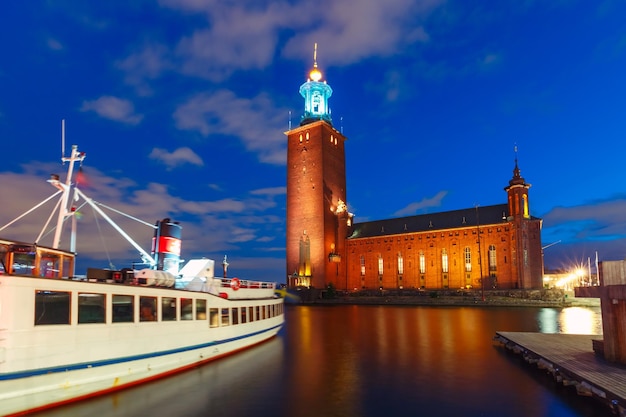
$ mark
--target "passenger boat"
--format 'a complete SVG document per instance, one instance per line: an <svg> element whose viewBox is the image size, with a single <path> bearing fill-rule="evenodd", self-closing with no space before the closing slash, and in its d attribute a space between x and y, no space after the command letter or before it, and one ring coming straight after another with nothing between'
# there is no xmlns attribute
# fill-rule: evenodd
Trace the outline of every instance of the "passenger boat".
<svg viewBox="0 0 626 417"><path fill-rule="evenodd" d="M111 220L95 201L86 196L73 181L74 165L86 157L73 145L70 156L61 159L68 164L67 179L63 184L56 175L48 181L55 187L60 200L53 244L48 246L0 238L0 415L20 415L118 390L176 373L255 345L275 336L284 323L284 299L276 295L276 284L226 277L226 258L223 277L215 277L215 261L207 259L192 259L180 269L181 225L168 219L155 222L151 254L143 250ZM88 268L85 275L75 275L75 203L83 200L117 229L140 253L147 267L116 270ZM61 231L67 220L73 223L70 250L60 249ZM20 216L1 230L14 223Z"/></svg>

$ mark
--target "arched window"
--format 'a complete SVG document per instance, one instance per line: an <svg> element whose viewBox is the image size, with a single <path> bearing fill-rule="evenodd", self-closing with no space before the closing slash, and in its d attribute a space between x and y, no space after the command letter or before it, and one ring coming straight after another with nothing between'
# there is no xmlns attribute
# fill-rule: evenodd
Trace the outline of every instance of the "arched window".
<svg viewBox="0 0 626 417"><path fill-rule="evenodd" d="M365 265L365 258L362 254L360 257L360 268L361 276L365 276L365 270L366 272Z"/></svg>
<svg viewBox="0 0 626 417"><path fill-rule="evenodd" d="M402 255L399 251L398 256L397 262L398 268L398 274L401 275L405 272L404 271L403 259Z"/></svg>
<svg viewBox="0 0 626 417"><path fill-rule="evenodd" d="M421 275L426 273L426 265L425 256L423 251L420 251L419 254L419 265Z"/></svg>
<svg viewBox="0 0 626 417"><path fill-rule="evenodd" d="M464 250L465 268L466 272L471 272L472 267L471 262L471 251L470 247L465 247Z"/></svg>
<svg viewBox="0 0 626 417"><path fill-rule="evenodd" d="M378 273L381 277L383 274L383 259L381 255L379 255L378 260Z"/></svg>
<svg viewBox="0 0 626 417"><path fill-rule="evenodd" d="M447 250L443 248L442 253L442 272L444 273L448 273L449 265Z"/></svg>
<svg viewBox="0 0 626 417"><path fill-rule="evenodd" d="M525 193L522 198L523 206L523 216L526 218L530 217L529 216L529 210L528 197Z"/></svg>
<svg viewBox="0 0 626 417"><path fill-rule="evenodd" d="M495 245L490 245L489 248L488 252L489 260L489 270L494 272L497 268L497 264L496 249Z"/></svg>

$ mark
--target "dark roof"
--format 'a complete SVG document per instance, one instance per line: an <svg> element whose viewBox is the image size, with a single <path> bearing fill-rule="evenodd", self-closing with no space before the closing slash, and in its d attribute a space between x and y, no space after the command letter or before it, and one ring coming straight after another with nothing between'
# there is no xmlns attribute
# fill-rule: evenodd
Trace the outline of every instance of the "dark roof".
<svg viewBox="0 0 626 417"><path fill-rule="evenodd" d="M502 224L507 221L508 204L499 204L499 205L473 207L459 210L383 220L374 221L359 223L355 223L353 227L353 232L349 239L401 234L406 233L431 231L456 228L465 228L470 226Z"/></svg>

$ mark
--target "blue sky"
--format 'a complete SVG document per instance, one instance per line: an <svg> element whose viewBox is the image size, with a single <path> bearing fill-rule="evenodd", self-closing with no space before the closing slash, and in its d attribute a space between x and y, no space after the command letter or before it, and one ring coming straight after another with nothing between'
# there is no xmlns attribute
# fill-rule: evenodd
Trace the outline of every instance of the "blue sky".
<svg viewBox="0 0 626 417"><path fill-rule="evenodd" d="M547 268L565 267L599 254L600 260L624 259L626 248L626 198L622 169L626 146L626 3L622 1L478 1L444 0L238 1L171 0L122 2L37 1L5 3L1 14L0 37L4 40L0 62L0 227L54 191L45 181L51 173L61 173L61 120L66 119L66 142L87 153L83 169L90 182L82 189L95 200L151 223L166 216L183 223L183 258L229 256L231 275L283 281L285 276L285 216L286 132L290 120L296 127L304 107L298 91L312 65L314 43L318 42L318 63L334 92L330 100L334 125L346 135L347 202L356 222L506 203L505 187L512 175L516 148L522 175L530 184L531 215L543 218L543 245L561 241L545 250ZM83 210L78 244L81 263L97 258L97 266L125 267L138 257L134 248L117 238L107 225L94 223L89 210ZM1 232L2 236L34 241L47 217L45 210ZM113 216L148 251L152 232L144 225Z"/></svg>

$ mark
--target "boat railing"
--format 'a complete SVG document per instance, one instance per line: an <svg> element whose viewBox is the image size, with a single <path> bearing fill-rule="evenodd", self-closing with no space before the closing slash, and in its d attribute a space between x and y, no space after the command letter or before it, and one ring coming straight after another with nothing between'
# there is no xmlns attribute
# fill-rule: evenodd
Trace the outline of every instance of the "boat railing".
<svg viewBox="0 0 626 417"><path fill-rule="evenodd" d="M276 283L259 281L245 280L234 277L232 278L221 278L221 288L230 288L234 290L237 290L241 288L256 289L274 289Z"/></svg>

